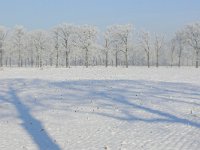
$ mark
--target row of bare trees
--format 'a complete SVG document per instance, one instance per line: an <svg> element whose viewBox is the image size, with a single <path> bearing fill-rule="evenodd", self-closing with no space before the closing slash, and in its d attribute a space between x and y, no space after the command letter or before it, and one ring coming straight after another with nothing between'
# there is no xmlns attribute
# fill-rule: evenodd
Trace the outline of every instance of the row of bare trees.
<svg viewBox="0 0 200 150"><path fill-rule="evenodd" d="M155 40L154 44L153 44L151 36L149 32L141 32L140 37L140 44L141 46L144 50L146 55L147 61L147 66L150 67L150 55L152 51L153 48L155 52L156 63L156 67L160 66L159 65L159 62L160 54L164 49L169 53L169 57L168 58L170 62L170 65L173 66L174 62L174 55L177 54L178 63L176 64L180 67L182 63L182 59L185 57L183 55L184 53L188 64L189 58L193 63L195 60L195 67L198 68L199 66L199 62L200 42L200 24L199 22L187 25L182 29L176 32L174 37L168 42L164 41L164 37L163 35L157 36L159 35L155 34ZM167 57L168 55L164 56ZM169 63L165 64L166 65Z"/></svg>
<svg viewBox="0 0 200 150"><path fill-rule="evenodd" d="M85 25L61 24L50 30L40 30L28 31L22 26L15 26L12 30L0 25L0 66L37 67L41 67L45 65L50 66L62 67L63 66L67 67L74 66L79 66L83 65L87 67L90 65L105 65L105 67L123 65L128 68L129 65L146 65L149 67L154 64L157 68L161 65L169 66L194 65L198 68L199 64L200 40L200 24L199 22L187 25L183 28L175 33L174 37L169 40L163 36L156 33L152 34L144 30L137 33L134 29L135 36L133 36L133 26L129 24L121 25L113 25L108 27L104 32L100 32L97 27L89 25Z"/></svg>

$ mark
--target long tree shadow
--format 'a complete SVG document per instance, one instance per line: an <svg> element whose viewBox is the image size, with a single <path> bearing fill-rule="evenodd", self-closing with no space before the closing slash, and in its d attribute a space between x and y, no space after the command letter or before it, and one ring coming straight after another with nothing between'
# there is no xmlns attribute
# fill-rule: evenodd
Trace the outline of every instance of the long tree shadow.
<svg viewBox="0 0 200 150"><path fill-rule="evenodd" d="M185 112L182 114L173 113L166 109L162 109L164 102L173 102L170 106L178 106L184 104L184 107L190 106L191 107L199 107L199 93L200 87L192 84L181 83L159 82L148 81L138 80L120 80L116 81L110 80L89 80L57 82L51 82L43 80L34 80L27 82L25 79L19 82L22 83L30 83L27 86L31 85L31 87L35 89L49 87L51 89L55 89L60 88L63 98L62 102L63 106L65 106L65 103L70 104L75 104L78 106L79 104L85 102L88 106L88 102L92 100L91 99L95 100L99 105L101 100L101 103L103 108L107 109L106 106L110 104L113 105L117 105L121 106L121 114L109 114L107 111L103 112L96 112L97 115L99 115L120 120L124 120L132 122L137 121L142 121L148 123L169 123L176 124L189 125L200 129L200 124L197 119L199 118L191 119L192 116L186 116ZM11 99L17 99L19 100L15 100L15 104L23 119L26 123L30 122L27 116L23 116L23 108L27 114L31 116L29 108L23 104L21 106L19 105L20 101L13 89L11 89L10 92L13 98ZM40 98L42 103L44 99L49 100L55 101L59 96L57 92L52 93L44 94L44 97ZM177 100L166 97L166 95L170 96L171 95L176 97L177 93L188 99L184 101L180 98ZM144 112L151 117L146 118L142 115L137 113L137 110ZM153 105L145 105L151 101L155 103L160 107L150 107ZM138 98L144 100L144 105L138 103ZM191 100L194 96L196 99L195 101ZM143 95L139 95L140 91L142 91ZM48 105L44 102L44 108ZM59 107L62 109L67 109L64 107ZM37 128L43 128L38 126ZM41 125L40 121L38 124ZM44 87L39 86L44 85ZM25 85L25 90L27 88ZM132 113L135 111L136 113Z"/></svg>
<svg viewBox="0 0 200 150"><path fill-rule="evenodd" d="M187 119L181 118L167 112L165 112L151 108L144 106L142 106L132 102L130 102L123 96L118 95L114 98L109 96L106 96L106 94L103 95L107 97L108 98L110 98L113 102L118 103L124 104L129 106L135 109L139 109L149 113L158 115L159 116L163 118L149 118L151 119L146 118L138 117L133 114L130 114L128 111L124 110L121 112L126 115L123 117L115 116L104 113L94 113L100 115L107 117L113 118L121 120L134 121L140 121L152 123L177 123L185 125L189 125L198 128L200 128L200 123L197 123L193 121L191 121Z"/></svg>
<svg viewBox="0 0 200 150"><path fill-rule="evenodd" d="M30 110L26 105L22 103L17 95L15 90L11 87L10 87L8 95L9 93L11 101L11 102L15 107L18 113L18 117L23 121L22 126L31 137L37 146L39 150L61 150L61 149L58 144L55 143L45 130L45 129L40 121L35 118L31 115Z"/></svg>
<svg viewBox="0 0 200 150"><path fill-rule="evenodd" d="M117 104L126 106L124 110L124 107L121 112L123 114L122 116L118 116L102 112L101 113L97 112L95 114L103 116L120 120L133 121L141 121L149 123L175 123L192 126L198 128L200 128L200 123L176 116L171 113L163 111L153 108L146 106L141 105L136 103L135 101L128 98L129 96L134 95L131 91L125 90L124 87L119 86L120 88L113 89L109 91L104 91L98 92L94 90L92 94L99 97L99 98L106 99L114 104ZM148 99L155 99L155 95L161 95L165 93L163 90L164 87L160 88L152 88L148 90L149 89L145 87L145 83L143 87L144 91L144 95L147 95L142 97L144 100L145 98L147 103ZM144 118L141 116L137 116L133 114L126 110L127 108L144 111L150 114L156 115L159 117L153 118ZM179 94L184 88L188 86L193 86L189 84L179 84L179 88L183 85L182 89L178 89ZM190 104L198 106L200 104L194 103L189 103L181 101L182 100L178 101L174 100L175 101L174 102ZM136 86L135 88L137 88L136 82L135 84L134 81L129 81L130 86L132 84ZM165 100L173 101L173 100L168 99L164 98L160 98L160 101L167 101ZM177 92L178 91L174 91L171 89L170 93L172 94ZM194 95L192 94L199 95L193 92L190 94ZM140 86L144 81L139 84ZM169 85L168 86L170 87L170 83L168 83ZM196 88L199 89L199 87Z"/></svg>
<svg viewBox="0 0 200 150"><path fill-rule="evenodd" d="M68 88L64 85L73 85L73 90L79 91L84 89L88 93L88 97L100 99L105 103L101 106L103 107L107 105L110 101L113 104L127 106L124 108L123 106L121 111L122 115L115 115L104 112L94 112L93 114L101 115L102 116L116 119L120 120L133 121L141 121L149 123L171 123L176 124L174 123L192 126L200 129L200 123L184 118L182 114L181 117L166 111L153 108L149 106L144 106L136 103L134 97L133 99L129 98L139 93L138 92L130 91L136 89L141 88L143 92L143 95L137 95L139 97L147 102L151 101L170 102L181 104L185 104L198 107L200 104L195 102L186 101L180 100L182 99L177 100L168 98L162 96L168 95L181 94L187 98L192 95L195 96L199 96L198 90L199 92L200 87L195 85L184 83L157 82L150 81L136 80L138 81L130 80L131 81L125 80L117 80L119 81L105 80L101 81L95 80L85 80L80 81L68 81L64 83L50 83L56 86L63 88ZM136 110L140 110L149 114L158 116L154 118L143 118L142 116L138 116L126 110L126 108ZM105 89L111 85L117 85L117 86L108 90L109 89ZM92 88L88 88L88 83L90 83ZM129 86L129 88L126 87Z"/></svg>
<svg viewBox="0 0 200 150"><path fill-rule="evenodd" d="M184 104L193 106L198 107L200 103L192 102L189 101L192 97L188 96L195 96L198 98L194 101L198 101L200 87L192 84L182 83L158 82L138 80L134 81L135 80L117 80L119 81L105 80L101 81L95 80L83 80L81 81L72 81L51 83L52 85L63 88L67 89L69 85L73 85L73 90L78 91L84 91L89 94L85 98L82 94L82 99L86 99L88 96L92 99L100 99L104 104L101 106L103 107L109 104L119 104L119 106L124 106L121 111L121 115L116 115L105 112L93 112L93 114L101 115L102 116L116 119L120 120L133 121L142 121L148 123L167 123L187 125L195 127L200 129L200 123L195 121L184 117L185 114L181 114L179 117L178 114L174 114L168 111L162 110L157 109L152 107L138 104L135 100L139 97L147 103L151 101L157 102L158 101L162 103L165 102L171 102L179 104ZM144 118L143 116L139 116L126 110L127 108L130 110L139 110L155 116L157 117ZM188 101L182 101L184 100L178 99L179 100L171 99L164 96L169 95L175 95L180 94L187 99L189 97ZM133 96L140 92L135 92L138 88L142 90L143 95L138 95L137 97ZM108 87L114 84L114 88L109 89ZM78 94L74 95L74 99L76 99L77 95ZM93 88L88 88L88 84L92 84L89 86ZM134 97L136 98L129 98Z"/></svg>

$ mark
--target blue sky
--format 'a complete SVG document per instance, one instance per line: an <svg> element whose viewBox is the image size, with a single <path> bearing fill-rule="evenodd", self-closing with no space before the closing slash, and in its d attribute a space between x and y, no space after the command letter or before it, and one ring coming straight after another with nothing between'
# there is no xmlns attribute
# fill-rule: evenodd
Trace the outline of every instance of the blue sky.
<svg viewBox="0 0 200 150"><path fill-rule="evenodd" d="M152 32L162 32L171 33L175 31L186 24L196 21L200 21L200 0L0 0L0 24L5 26L12 27L18 24L24 25L27 29L36 29L38 28L47 29L64 22L78 24L92 24L96 25L100 27L100 29L105 29L106 25L117 24L132 23L137 30L144 29L149 30Z"/></svg>

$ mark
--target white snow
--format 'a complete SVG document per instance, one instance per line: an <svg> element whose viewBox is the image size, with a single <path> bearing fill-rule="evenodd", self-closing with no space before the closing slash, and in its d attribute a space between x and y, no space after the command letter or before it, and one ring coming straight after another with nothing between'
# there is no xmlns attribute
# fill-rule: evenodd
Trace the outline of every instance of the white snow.
<svg viewBox="0 0 200 150"><path fill-rule="evenodd" d="M63 68L44 68L43 70L35 68L5 68L0 71L0 150L68 150L103 150L107 149L114 150L190 150L196 150L200 149L200 70L191 67L175 68L166 67L154 68L149 69L145 67L116 68L92 67L88 68L78 67L73 67L69 69Z"/></svg>

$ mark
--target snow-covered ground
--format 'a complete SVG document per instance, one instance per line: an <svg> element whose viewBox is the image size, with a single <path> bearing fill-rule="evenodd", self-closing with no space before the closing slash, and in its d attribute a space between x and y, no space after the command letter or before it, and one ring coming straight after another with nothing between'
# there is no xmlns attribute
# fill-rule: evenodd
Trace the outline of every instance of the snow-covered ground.
<svg viewBox="0 0 200 150"><path fill-rule="evenodd" d="M123 68L115 68L93 67L87 69L82 67L75 67L70 69L60 68L31 69L17 68L5 68L0 71L0 150L79 150L83 149L88 150L103 150L105 149L118 150L200 150L200 69L190 68L168 68L164 67L156 68L137 67Z"/></svg>

